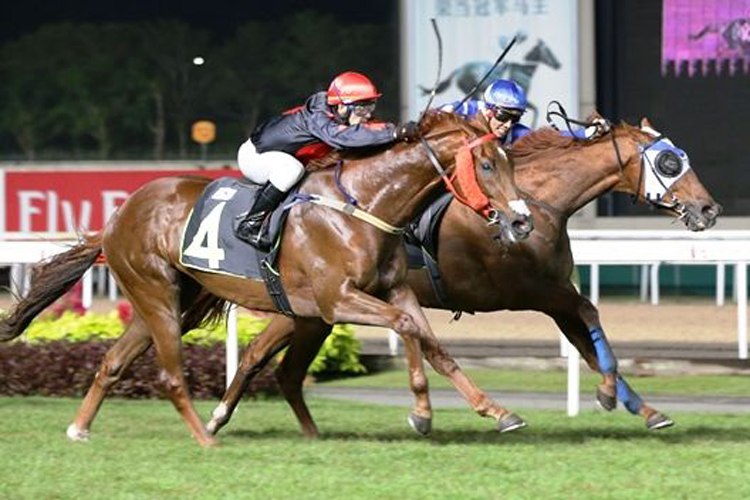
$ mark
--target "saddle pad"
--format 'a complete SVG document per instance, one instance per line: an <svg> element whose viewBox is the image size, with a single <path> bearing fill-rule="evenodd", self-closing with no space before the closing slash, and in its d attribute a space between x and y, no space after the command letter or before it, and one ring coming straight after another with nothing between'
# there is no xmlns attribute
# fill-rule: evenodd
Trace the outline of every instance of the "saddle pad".
<svg viewBox="0 0 750 500"><path fill-rule="evenodd" d="M208 185L193 208L183 232L180 261L184 266L204 271L261 280L260 261L268 253L258 251L253 247L235 236L234 228L251 206L256 195L262 186L227 177L215 180ZM286 203L282 203L271 216L270 233L277 236L283 222L281 219Z"/></svg>

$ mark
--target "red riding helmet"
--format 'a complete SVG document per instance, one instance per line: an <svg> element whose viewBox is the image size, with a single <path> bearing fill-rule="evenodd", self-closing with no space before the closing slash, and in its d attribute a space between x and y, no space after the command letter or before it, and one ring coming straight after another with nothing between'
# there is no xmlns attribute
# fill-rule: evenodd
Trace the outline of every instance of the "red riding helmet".
<svg viewBox="0 0 750 500"><path fill-rule="evenodd" d="M327 102L329 105L348 104L359 101L368 100L373 100L379 98L382 94L378 92L375 86L368 77L357 72L349 71L339 74L331 83L327 91Z"/></svg>

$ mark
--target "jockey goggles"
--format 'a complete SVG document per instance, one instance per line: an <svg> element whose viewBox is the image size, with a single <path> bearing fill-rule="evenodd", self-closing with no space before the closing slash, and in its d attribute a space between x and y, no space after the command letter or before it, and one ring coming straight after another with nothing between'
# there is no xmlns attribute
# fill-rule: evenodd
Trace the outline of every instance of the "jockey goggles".
<svg viewBox="0 0 750 500"><path fill-rule="evenodd" d="M501 122L510 122L513 124L517 123L520 121L522 114L517 112L511 111L503 108L492 106L494 107L488 108L492 111L492 116L497 120Z"/></svg>
<svg viewBox="0 0 750 500"><path fill-rule="evenodd" d="M372 114L376 107L377 102L373 100L371 101L365 101L355 102L348 105L349 108L354 115L362 117L366 117Z"/></svg>

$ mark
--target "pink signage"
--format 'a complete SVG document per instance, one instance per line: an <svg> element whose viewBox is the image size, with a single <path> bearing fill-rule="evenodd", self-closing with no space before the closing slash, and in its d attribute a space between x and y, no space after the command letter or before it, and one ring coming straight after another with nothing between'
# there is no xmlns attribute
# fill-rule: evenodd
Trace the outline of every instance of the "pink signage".
<svg viewBox="0 0 750 500"><path fill-rule="evenodd" d="M689 77L701 71L704 76L713 65L717 72L727 70L731 76L737 73L750 74L750 0L663 0L662 33L662 75L667 74L670 65L674 65L675 73L678 77L686 72Z"/></svg>

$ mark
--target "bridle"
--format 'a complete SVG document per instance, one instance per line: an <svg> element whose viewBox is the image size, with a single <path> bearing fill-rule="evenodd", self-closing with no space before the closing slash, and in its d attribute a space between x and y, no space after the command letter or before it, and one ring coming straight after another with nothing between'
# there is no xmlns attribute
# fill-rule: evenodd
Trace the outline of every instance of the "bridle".
<svg viewBox="0 0 750 500"><path fill-rule="evenodd" d="M501 213L492 207L487 196L482 190L477 181L473 155L472 150L489 142L493 142L497 139L491 132L469 141L464 137L464 145L460 146L454 155L455 167L453 174L448 174L425 136L420 136L419 140L425 151L432 165L445 184L448 191L450 191L459 202L468 206L488 220L488 225L498 224L501 220ZM522 214L529 215L528 208L522 200L510 200L509 205L515 211Z"/></svg>
<svg viewBox="0 0 750 500"><path fill-rule="evenodd" d="M689 160L685 152L678 148L666 137L653 130L653 140L645 145L637 144L641 166L635 191L631 198L633 205L640 200L650 206L663 209L673 210L682 218L685 214L685 207L674 194L670 192L675 183L690 169ZM615 135L614 128L609 120L603 118L599 118L589 121L577 120L569 117L562 106L558 101L552 101L548 107L547 120L551 127L559 131L558 127L552 122L552 116L559 116L564 122L572 137L577 137L570 124L582 126L585 130L595 126L595 131L592 137L597 135L602 136L609 133L617 162L621 179L625 179L625 165ZM667 195L671 196L670 200L665 199ZM550 109L556 105L558 110Z"/></svg>
<svg viewBox="0 0 750 500"><path fill-rule="evenodd" d="M649 143L637 145L641 165L635 191L631 198L633 203L641 201L652 207L663 209L673 210L681 217L685 215L685 207L671 191L672 187L691 169L687 155L680 149L674 146L670 140L661 134L656 134ZM623 162L613 129L611 133L613 147L618 163L621 179L625 177L624 172L625 162Z"/></svg>

